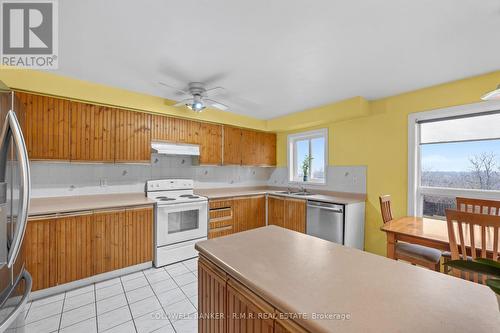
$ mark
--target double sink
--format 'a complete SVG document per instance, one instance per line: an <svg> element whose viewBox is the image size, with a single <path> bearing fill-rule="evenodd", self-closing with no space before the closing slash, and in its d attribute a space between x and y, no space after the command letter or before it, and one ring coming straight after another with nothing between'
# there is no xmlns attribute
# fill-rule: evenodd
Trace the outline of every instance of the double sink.
<svg viewBox="0 0 500 333"><path fill-rule="evenodd" d="M278 191L274 193L281 194L291 195L304 196L310 196L315 194L310 192L304 191L300 191L296 192L290 191Z"/></svg>

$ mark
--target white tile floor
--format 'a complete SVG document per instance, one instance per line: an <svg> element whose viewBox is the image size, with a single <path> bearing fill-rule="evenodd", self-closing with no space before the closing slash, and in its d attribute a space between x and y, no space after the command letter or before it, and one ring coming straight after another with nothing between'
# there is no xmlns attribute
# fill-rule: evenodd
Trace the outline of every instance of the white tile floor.
<svg viewBox="0 0 500 333"><path fill-rule="evenodd" d="M197 332L196 308L197 304L197 259L190 260L157 269L152 268L66 292L47 298L34 301L27 306L25 332L29 333L70 332L75 333L114 332L121 333L136 332L140 333L155 332L162 332L193 333Z"/></svg>

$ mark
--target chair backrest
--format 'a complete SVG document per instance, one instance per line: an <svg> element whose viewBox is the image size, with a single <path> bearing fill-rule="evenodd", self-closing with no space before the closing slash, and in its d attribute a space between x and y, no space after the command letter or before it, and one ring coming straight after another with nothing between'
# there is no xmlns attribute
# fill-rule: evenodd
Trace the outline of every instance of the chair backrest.
<svg viewBox="0 0 500 333"><path fill-rule="evenodd" d="M469 254L473 259L478 257L487 258L490 252L492 260L499 260L499 238L500 216L474 213L469 212L446 209L447 225L452 260L457 260L459 259L466 260ZM478 282L478 274L472 273L474 281ZM462 274L454 270L457 277ZM470 252L466 250L470 246ZM469 274L466 274L466 275L469 280Z"/></svg>
<svg viewBox="0 0 500 333"><path fill-rule="evenodd" d="M386 223L392 220L393 218L392 210L391 205L391 196L389 195L383 195L379 197L381 210L382 218L384 223Z"/></svg>
<svg viewBox="0 0 500 333"><path fill-rule="evenodd" d="M500 215L500 201L488 200L468 198L458 197L456 199L457 206L457 210L462 211L470 212L480 214L496 215Z"/></svg>

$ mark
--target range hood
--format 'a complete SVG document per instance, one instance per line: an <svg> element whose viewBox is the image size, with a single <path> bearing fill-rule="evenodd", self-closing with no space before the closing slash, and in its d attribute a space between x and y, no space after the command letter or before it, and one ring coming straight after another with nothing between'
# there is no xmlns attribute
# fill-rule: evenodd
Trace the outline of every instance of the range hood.
<svg viewBox="0 0 500 333"><path fill-rule="evenodd" d="M181 144L162 142L152 142L151 145L153 154L154 153L168 155L194 156L200 156L200 149L199 145L187 144Z"/></svg>

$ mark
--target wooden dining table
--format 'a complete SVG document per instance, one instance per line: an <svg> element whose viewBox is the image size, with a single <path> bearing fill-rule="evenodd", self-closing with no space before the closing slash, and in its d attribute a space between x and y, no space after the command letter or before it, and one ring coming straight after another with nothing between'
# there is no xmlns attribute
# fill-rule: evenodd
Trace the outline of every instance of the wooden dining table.
<svg viewBox="0 0 500 333"><path fill-rule="evenodd" d="M450 251L447 223L445 220L441 220L423 217L406 216L394 219L384 224L381 228L387 235L387 257L395 260L395 247L398 241L421 245L444 251ZM493 232L487 232L486 237L487 251L492 250L493 236ZM481 242L480 236L481 232L475 232L474 236L476 248L480 246ZM469 247L469 232L468 228L464 230L464 235L466 239L466 246Z"/></svg>

